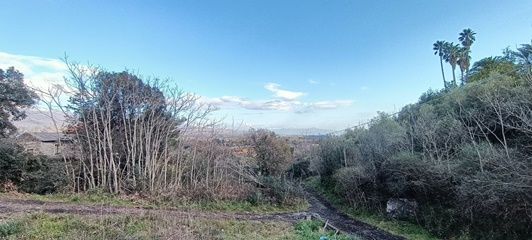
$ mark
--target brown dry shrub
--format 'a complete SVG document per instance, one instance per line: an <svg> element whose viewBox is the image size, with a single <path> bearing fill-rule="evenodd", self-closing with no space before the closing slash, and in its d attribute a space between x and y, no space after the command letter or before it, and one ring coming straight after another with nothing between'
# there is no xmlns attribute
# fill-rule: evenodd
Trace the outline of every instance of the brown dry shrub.
<svg viewBox="0 0 532 240"><path fill-rule="evenodd" d="M17 192L17 188L15 184L10 180L8 180L0 184L0 192L3 193L12 193Z"/></svg>

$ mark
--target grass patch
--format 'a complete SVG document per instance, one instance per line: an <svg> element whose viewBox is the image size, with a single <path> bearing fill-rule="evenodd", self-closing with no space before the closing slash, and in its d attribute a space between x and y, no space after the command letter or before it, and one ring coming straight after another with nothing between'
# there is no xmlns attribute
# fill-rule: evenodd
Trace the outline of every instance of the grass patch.
<svg viewBox="0 0 532 240"><path fill-rule="evenodd" d="M54 215L40 212L25 216L0 226L13 225L15 230L5 235L1 235L2 239L127 239L240 239L251 239L264 240L268 239L289 240L316 240L324 236L329 240L334 239L342 240L357 239L341 234L337 234L333 231L323 231L324 222L314 220L302 220L296 223L268 221L262 222L256 221L198 219L157 215L148 213L141 215L85 216L66 214Z"/></svg>
<svg viewBox="0 0 532 240"><path fill-rule="evenodd" d="M0 223L0 238L1 238L16 234L17 233L20 231L20 223L17 221L10 221L6 222Z"/></svg>
<svg viewBox="0 0 532 240"><path fill-rule="evenodd" d="M296 232L296 239L306 240L309 239L326 239L349 240L356 240L360 238L353 237L342 234L337 234L331 230L327 231L323 229L324 223L318 220L301 220L295 224L294 228Z"/></svg>
<svg viewBox="0 0 532 240"><path fill-rule="evenodd" d="M436 240L440 239L431 234L420 226L409 222L392 219L381 213L358 210L348 206L342 202L341 198L329 190L325 189L321 186L319 177L310 177L306 183L315 189L323 197L338 209L348 215L359 220L378 227L393 234L409 239L416 240Z"/></svg>
<svg viewBox="0 0 532 240"><path fill-rule="evenodd" d="M196 219L148 214L137 216L130 215L112 216L81 216L66 214L55 215L43 213L35 213L17 220L19 223L18 230L2 237L6 239L265 239L304 239L298 237L297 232L292 224L287 222L270 222L227 220Z"/></svg>

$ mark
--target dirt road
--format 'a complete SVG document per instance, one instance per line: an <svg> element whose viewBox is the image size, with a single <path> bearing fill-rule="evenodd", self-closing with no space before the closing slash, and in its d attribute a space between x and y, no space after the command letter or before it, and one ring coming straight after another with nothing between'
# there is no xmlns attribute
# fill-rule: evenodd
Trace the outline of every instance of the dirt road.
<svg viewBox="0 0 532 240"><path fill-rule="evenodd" d="M368 240L398 240L405 239L382 230L376 227L352 218L336 209L310 188L306 188L306 198L310 206L308 212L313 216L323 221L327 221L332 225L345 233L358 236Z"/></svg>
<svg viewBox="0 0 532 240"><path fill-rule="evenodd" d="M92 204L53 202L34 200L5 198L0 200L0 220L4 219L13 214L30 213L41 211L53 214L66 213L84 215L103 215L126 214L144 214L148 213L169 215L179 217L221 219L247 220L266 221L278 221L295 222L310 215L332 225L345 233L362 237L365 239L377 239L388 240L403 239L381 230L375 227L351 218L346 215L341 213L326 202L314 192L309 189L306 194L306 198L310 205L309 210L305 212L283 213L263 213L259 214L253 213L210 212L204 211L187 211L172 209L168 209L145 207L123 206L117 206L102 204Z"/></svg>

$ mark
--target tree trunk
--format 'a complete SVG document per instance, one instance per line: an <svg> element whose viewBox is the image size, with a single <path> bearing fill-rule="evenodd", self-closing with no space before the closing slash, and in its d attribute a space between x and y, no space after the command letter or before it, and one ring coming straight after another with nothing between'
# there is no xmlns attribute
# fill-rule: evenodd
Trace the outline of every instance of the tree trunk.
<svg viewBox="0 0 532 240"><path fill-rule="evenodd" d="M447 88L447 83L445 77L443 65L443 58L444 57L440 56L440 62L442 75L444 86L444 88Z"/></svg>

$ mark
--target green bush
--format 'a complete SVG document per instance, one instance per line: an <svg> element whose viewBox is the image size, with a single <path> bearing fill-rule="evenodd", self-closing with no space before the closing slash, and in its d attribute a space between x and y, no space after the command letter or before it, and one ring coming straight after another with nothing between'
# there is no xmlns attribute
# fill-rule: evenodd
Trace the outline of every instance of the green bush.
<svg viewBox="0 0 532 240"><path fill-rule="evenodd" d="M339 169L343 166L344 158L343 150L346 148L346 140L340 137L329 137L320 141L320 145L318 151L318 155L321 161L318 167L318 171L320 175L320 180L322 185L332 189L335 185L333 176L335 171Z"/></svg>
<svg viewBox="0 0 532 240"><path fill-rule="evenodd" d="M22 154L22 148L18 145L8 139L0 139L0 183L7 182L5 181L10 181L16 184L20 181L23 171L23 162L19 159Z"/></svg>
<svg viewBox="0 0 532 240"><path fill-rule="evenodd" d="M262 204L265 202L265 198L261 191L252 191L247 195L246 200L246 201L255 206Z"/></svg>
<svg viewBox="0 0 532 240"><path fill-rule="evenodd" d="M298 161L294 162L286 172L291 179L304 179L310 176L310 161L306 160L300 160L302 161Z"/></svg>
<svg viewBox="0 0 532 240"><path fill-rule="evenodd" d="M455 183L454 165L444 163L444 162L436 164L428 160L424 160L419 154L414 154L407 152L402 152L391 158L391 160L384 166L381 174L381 178L390 197L412 198L421 203L450 204L456 196L455 191Z"/></svg>
<svg viewBox="0 0 532 240"><path fill-rule="evenodd" d="M350 167L339 169L334 175L336 190L338 194L346 199L351 206L364 209L369 209L380 205L382 200L376 188L377 186L374 181L374 177L369 170L361 166Z"/></svg>
<svg viewBox="0 0 532 240"><path fill-rule="evenodd" d="M469 232L470 221L465 217L463 211L455 207L446 206L434 204L425 204L420 205L418 209L417 219L419 224L433 234L445 238L451 238L459 236L467 235Z"/></svg>
<svg viewBox="0 0 532 240"><path fill-rule="evenodd" d="M275 203L286 205L290 205L297 204L304 196L304 192L301 186L283 177L278 177L270 176L268 177L262 177L261 182L267 189L267 196L272 198Z"/></svg>
<svg viewBox="0 0 532 240"><path fill-rule="evenodd" d="M286 139L276 136L274 132L264 129L255 130L251 128L250 133L250 138L255 152L259 174L269 176L281 176L287 169L293 161L293 149Z"/></svg>
<svg viewBox="0 0 532 240"><path fill-rule="evenodd" d="M68 179L65 173L65 169L64 162L56 159L51 159L45 156L40 155L34 156L30 155L26 155L24 159L24 171L22 175L22 179L18 187L18 188L24 192L41 194L53 193L61 190L68 185Z"/></svg>
<svg viewBox="0 0 532 240"><path fill-rule="evenodd" d="M42 194L55 192L60 190L68 184L65 174L64 162L52 159L42 155L33 155L22 152L22 147L11 141L3 138L0 142L0 183L12 181L18 189L25 192Z"/></svg>

